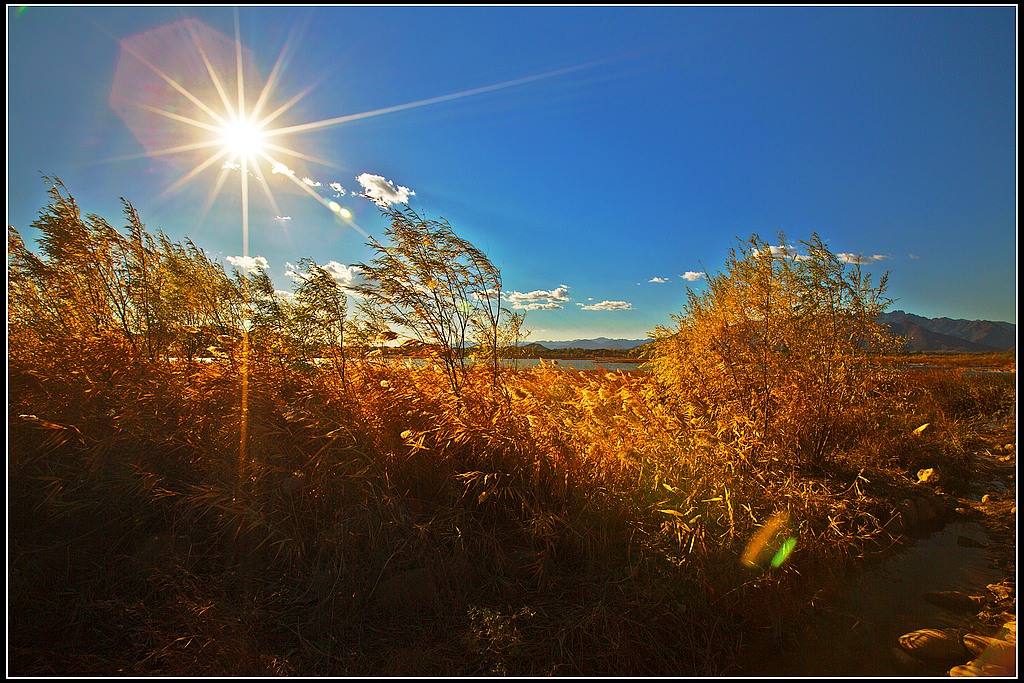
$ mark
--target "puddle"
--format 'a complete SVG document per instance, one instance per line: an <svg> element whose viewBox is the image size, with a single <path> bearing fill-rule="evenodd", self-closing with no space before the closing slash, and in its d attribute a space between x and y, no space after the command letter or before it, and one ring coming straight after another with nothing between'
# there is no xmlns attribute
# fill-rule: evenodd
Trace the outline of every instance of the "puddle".
<svg viewBox="0 0 1024 683"><path fill-rule="evenodd" d="M980 524L954 521L883 561L867 567L852 579L845 597L832 607L829 614L809 625L800 643L777 654L773 662L761 655L750 675L793 676L908 676L906 670L898 666L892 652L902 634L924 628L961 627L973 614L933 605L922 598L923 593L934 591L958 591L977 595L986 594L985 586L1005 578L991 565L989 551L963 539L986 545L990 540ZM942 675L946 671L935 671L932 675Z"/></svg>

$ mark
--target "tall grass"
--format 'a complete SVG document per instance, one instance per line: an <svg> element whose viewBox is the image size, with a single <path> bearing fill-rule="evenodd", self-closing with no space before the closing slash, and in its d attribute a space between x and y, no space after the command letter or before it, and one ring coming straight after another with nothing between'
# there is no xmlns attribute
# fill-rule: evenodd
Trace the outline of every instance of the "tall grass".
<svg viewBox="0 0 1024 683"><path fill-rule="evenodd" d="M14 675L717 675L737 672L753 633L782 633L810 611L854 557L893 543L885 528L898 502L881 483L901 479L918 461L946 457L953 426L1009 408L1013 388L968 376L889 377L890 411L864 410L871 423L846 422L827 463L813 465L779 450L752 457L751 428L717 433L694 421L668 385L648 373L468 367L456 393L442 363L411 368L353 346L344 367L308 361L313 350L282 333L289 320L266 308L245 343L238 310L240 285L194 253L156 244L145 261L203 273L217 297L155 286L146 291L85 286L56 250L36 261L15 243L8 370L9 666ZM117 308L92 294L122 290L132 306ZM53 213L78 226L73 203L61 196ZM55 282L82 305L73 311L44 285ZM926 420L939 428L919 439L911 431ZM777 531L762 547L751 545L769 526ZM772 566L788 539L793 551ZM191 323L178 319L188 301Z"/></svg>

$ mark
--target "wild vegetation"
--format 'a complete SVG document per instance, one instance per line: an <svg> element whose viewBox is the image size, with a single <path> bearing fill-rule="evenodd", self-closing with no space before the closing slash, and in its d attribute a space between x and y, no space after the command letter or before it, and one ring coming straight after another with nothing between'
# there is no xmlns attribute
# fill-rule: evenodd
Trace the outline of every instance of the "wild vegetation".
<svg viewBox="0 0 1024 683"><path fill-rule="evenodd" d="M500 274L487 258L449 227L406 210L384 209L391 224L352 301L326 269L307 259L294 298L280 298L264 271L229 273L196 245L150 233L128 201L122 229L82 210L58 180L38 220L39 254L27 249L15 227L8 230L8 662L13 675L708 675L739 673L752 641L778 638L836 589L848 563L899 542L891 523L920 466L937 468L960 482L971 476L966 457L979 420L1015 411L1014 380L953 372L907 373L872 317L885 306L884 288L836 259L816 237L803 257L776 252L754 235L701 294L692 293L675 329L659 329L648 351L649 373L574 372L549 366L517 370L499 363L524 323L502 307ZM380 351L405 337L431 362L410 366Z"/></svg>

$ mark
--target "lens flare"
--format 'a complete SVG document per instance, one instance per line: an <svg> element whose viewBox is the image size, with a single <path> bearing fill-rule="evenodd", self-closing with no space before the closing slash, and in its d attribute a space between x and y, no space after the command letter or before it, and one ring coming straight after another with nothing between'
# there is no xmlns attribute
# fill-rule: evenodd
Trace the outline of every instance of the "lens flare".
<svg viewBox="0 0 1024 683"><path fill-rule="evenodd" d="M795 536L790 535L789 526L789 514L785 512L778 512L773 514L749 542L742 556L741 561L743 565L752 568L762 568L767 564L774 568L780 567L788 558L796 547L797 541Z"/></svg>

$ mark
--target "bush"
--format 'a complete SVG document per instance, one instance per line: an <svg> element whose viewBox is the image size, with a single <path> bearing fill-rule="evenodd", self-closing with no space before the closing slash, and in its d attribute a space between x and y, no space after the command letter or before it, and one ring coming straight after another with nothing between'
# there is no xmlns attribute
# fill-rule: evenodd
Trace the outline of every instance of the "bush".
<svg viewBox="0 0 1024 683"><path fill-rule="evenodd" d="M830 251L816 234L801 244L807 252L801 255L788 246L774 247L754 235L728 254L725 272L709 276L704 292L689 291L684 313L674 316L675 329L656 327L648 353L648 367L667 388L693 429L725 445L751 464L795 457L799 463L823 464L875 422L885 393L880 390L890 373L883 356L898 346L877 319L890 302L885 296L886 276L875 287L855 259L842 259Z"/></svg>

